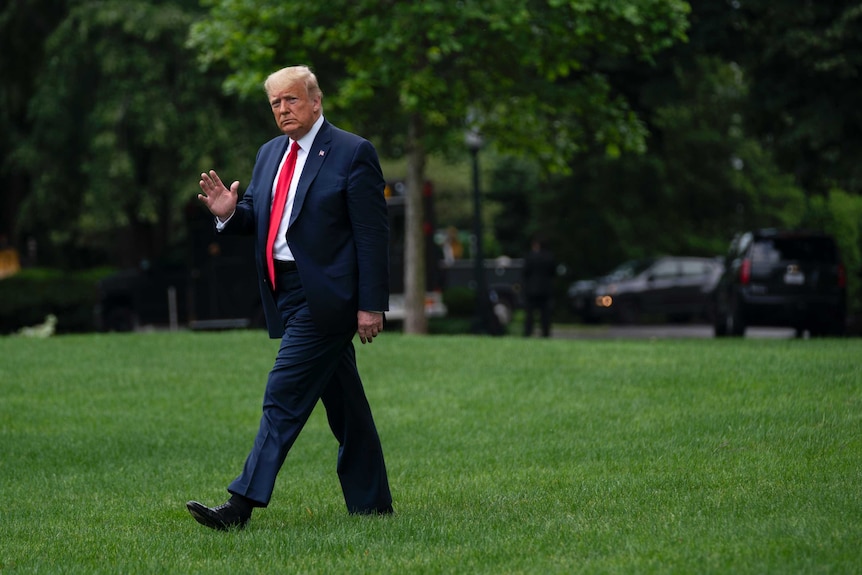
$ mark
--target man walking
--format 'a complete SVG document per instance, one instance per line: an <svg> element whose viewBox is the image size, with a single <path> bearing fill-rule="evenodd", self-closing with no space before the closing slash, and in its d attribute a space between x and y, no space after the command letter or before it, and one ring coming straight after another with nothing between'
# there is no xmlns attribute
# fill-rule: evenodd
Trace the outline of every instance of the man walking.
<svg viewBox="0 0 862 575"><path fill-rule="evenodd" d="M388 221L383 177L375 149L368 141L330 125L322 115L322 94L315 76L306 66L294 66L271 73L264 85L276 123L284 134L260 147L249 186L238 201L239 181L225 187L215 170L201 175L199 198L216 218L216 228L222 233L253 234L262 302L270 337L282 340L267 382L259 430L241 473L228 487L231 499L214 509L192 500L186 504L189 512L202 525L218 530L246 526L254 508L268 506L279 469L319 399L323 402L331 430L339 443L337 470L348 512L355 514L392 514L392 501L381 445L356 364L353 338L356 333L363 344L370 343L383 329L383 312L388 309Z"/></svg>

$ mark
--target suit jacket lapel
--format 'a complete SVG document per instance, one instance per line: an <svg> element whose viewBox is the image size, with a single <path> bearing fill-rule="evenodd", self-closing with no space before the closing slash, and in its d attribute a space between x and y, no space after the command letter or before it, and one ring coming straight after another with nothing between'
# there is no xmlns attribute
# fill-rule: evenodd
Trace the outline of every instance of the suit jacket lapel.
<svg viewBox="0 0 862 575"><path fill-rule="evenodd" d="M331 138L330 125L325 120L313 142L300 177L293 202L292 210L288 227L292 226L300 213L311 184L319 171L329 151L331 144Z"/></svg>

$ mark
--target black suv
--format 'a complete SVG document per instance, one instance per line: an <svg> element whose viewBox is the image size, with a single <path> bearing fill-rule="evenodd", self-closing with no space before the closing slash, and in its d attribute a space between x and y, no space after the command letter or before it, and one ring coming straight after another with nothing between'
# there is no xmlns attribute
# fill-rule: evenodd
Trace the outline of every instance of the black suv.
<svg viewBox="0 0 862 575"><path fill-rule="evenodd" d="M747 326L777 326L794 328L799 338L807 329L811 335L840 335L844 333L846 308L846 277L833 236L817 232L797 231L759 230L740 234L733 239L726 260L725 270L714 292L714 330L716 336L743 336Z"/></svg>

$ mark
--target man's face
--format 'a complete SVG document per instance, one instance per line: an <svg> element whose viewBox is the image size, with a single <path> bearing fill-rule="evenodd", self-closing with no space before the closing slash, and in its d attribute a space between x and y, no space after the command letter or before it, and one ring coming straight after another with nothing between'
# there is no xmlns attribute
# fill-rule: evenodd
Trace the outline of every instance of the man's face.
<svg viewBox="0 0 862 575"><path fill-rule="evenodd" d="M320 114L320 96L310 98L303 82L296 82L269 95L269 99L275 120L281 131L296 141L307 134Z"/></svg>

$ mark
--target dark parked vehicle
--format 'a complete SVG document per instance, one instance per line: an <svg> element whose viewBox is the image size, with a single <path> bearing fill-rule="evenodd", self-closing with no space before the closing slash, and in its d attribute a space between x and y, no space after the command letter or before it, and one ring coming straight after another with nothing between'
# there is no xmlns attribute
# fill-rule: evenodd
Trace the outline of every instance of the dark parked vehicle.
<svg viewBox="0 0 862 575"><path fill-rule="evenodd" d="M568 303L572 313L586 323L593 323L596 319L593 314L592 303L596 287L601 278L587 279L578 280L569 285L567 292Z"/></svg>
<svg viewBox="0 0 862 575"><path fill-rule="evenodd" d="M645 260L629 260L619 265L606 275L595 278L577 280L570 285L567 291L567 296L570 308L574 314L586 323L594 323L600 320L595 299L597 290L601 286L629 279L653 263L653 259Z"/></svg>
<svg viewBox="0 0 862 575"><path fill-rule="evenodd" d="M714 293L714 330L716 336L743 336L748 326L778 326L795 328L797 336L802 336L807 329L811 335L840 335L844 332L846 317L846 275L835 241L831 236L818 232L796 231L759 230L739 234L732 242L726 260L726 269Z"/></svg>
<svg viewBox="0 0 862 575"><path fill-rule="evenodd" d="M708 319L711 308L711 295L723 269L720 259L716 258L663 256L658 258L633 262L627 269L627 276L620 275L597 285L592 302L593 309L597 317L609 319L621 323L635 323L645 319L656 320L685 321L693 319Z"/></svg>
<svg viewBox="0 0 862 575"><path fill-rule="evenodd" d="M607 275L591 280L579 280L569 287L568 296L572 310L587 322L607 320L623 323L635 323L642 320L659 320L682 321L693 319L710 319L711 296L723 268L722 261L718 258L664 256L624 262Z"/></svg>

